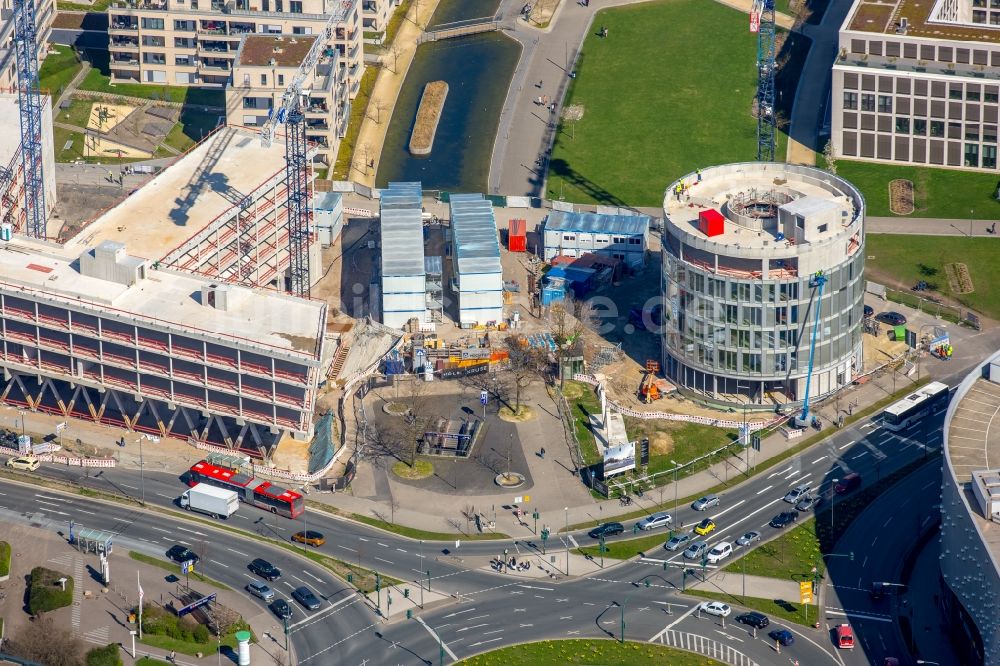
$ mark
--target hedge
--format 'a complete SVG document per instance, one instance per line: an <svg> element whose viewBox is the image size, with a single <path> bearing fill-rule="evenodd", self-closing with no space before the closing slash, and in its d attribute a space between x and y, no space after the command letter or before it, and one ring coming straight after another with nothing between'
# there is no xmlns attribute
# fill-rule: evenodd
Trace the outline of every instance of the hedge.
<svg viewBox="0 0 1000 666"><path fill-rule="evenodd" d="M95 648L87 652L85 663L86 666L124 666L120 654L120 648L118 644L110 644L103 647Z"/></svg>
<svg viewBox="0 0 1000 666"><path fill-rule="evenodd" d="M0 577L9 575L10 571L11 555L11 547L9 543L4 541L0 541Z"/></svg>
<svg viewBox="0 0 1000 666"><path fill-rule="evenodd" d="M29 595L29 611L34 615L71 605L73 597L74 582L72 577L43 567L36 567L31 572L31 581ZM58 582L59 578L67 578L64 591Z"/></svg>

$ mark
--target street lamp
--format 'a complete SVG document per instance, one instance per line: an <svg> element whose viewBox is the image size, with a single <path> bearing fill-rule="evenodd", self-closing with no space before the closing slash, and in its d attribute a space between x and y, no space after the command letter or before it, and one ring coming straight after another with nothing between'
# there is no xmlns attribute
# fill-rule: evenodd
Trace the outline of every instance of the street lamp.
<svg viewBox="0 0 1000 666"><path fill-rule="evenodd" d="M566 575L569 576L570 547L570 543L569 539L570 537L568 529L568 507L564 507L565 524L566 540L567 543L566 548Z"/></svg>
<svg viewBox="0 0 1000 666"><path fill-rule="evenodd" d="M832 533L834 529L834 507L836 495L836 485L839 481L838 477L832 479L831 487L833 488L834 492L831 496L830 500L831 510L831 519L830 523L831 531Z"/></svg>
<svg viewBox="0 0 1000 666"><path fill-rule="evenodd" d="M677 482L677 472L680 466L677 462L671 459L670 462L674 465L673 472L673 483L675 492L674 495L674 503L672 519L676 520L677 512L678 495ZM674 521L671 521L673 525Z"/></svg>
<svg viewBox="0 0 1000 666"><path fill-rule="evenodd" d="M625 640L625 626L624 611L626 606L630 599L631 595L628 597L626 597L625 601L620 604L618 604L621 612L620 619L621 633L619 642L623 644Z"/></svg>

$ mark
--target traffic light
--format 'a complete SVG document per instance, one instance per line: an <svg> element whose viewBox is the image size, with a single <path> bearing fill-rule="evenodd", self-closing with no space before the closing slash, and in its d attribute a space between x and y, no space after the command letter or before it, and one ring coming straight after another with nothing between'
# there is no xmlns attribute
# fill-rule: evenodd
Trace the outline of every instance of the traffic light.
<svg viewBox="0 0 1000 666"><path fill-rule="evenodd" d="M646 588L650 588L651 585L649 580L647 578L645 581L645 586Z"/></svg>
<svg viewBox="0 0 1000 666"><path fill-rule="evenodd" d="M409 588L404 588L403 593L404 591L404 598L409 598L410 592Z"/></svg>

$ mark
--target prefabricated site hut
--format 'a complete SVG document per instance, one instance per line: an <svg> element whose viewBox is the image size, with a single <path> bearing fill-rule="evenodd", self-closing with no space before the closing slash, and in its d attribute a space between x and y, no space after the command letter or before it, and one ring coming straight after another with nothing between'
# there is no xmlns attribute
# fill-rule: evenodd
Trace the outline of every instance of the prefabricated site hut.
<svg viewBox="0 0 1000 666"><path fill-rule="evenodd" d="M464 328L501 322L503 318L503 282L500 254L499 236L492 208L492 203L481 194L452 194L450 198L452 237L454 252L454 275L459 304L459 323Z"/></svg>
<svg viewBox="0 0 1000 666"><path fill-rule="evenodd" d="M547 217L543 226L543 257L547 262L558 256L578 257L586 253L598 253L620 259L631 267L639 266L643 263L648 245L650 218L645 215L618 215L553 211Z"/></svg>
<svg viewBox="0 0 1000 666"><path fill-rule="evenodd" d="M422 322L426 319L425 270L422 219L422 192L420 183L392 183L380 193L381 270L381 299L382 323L393 328L403 328L410 319L416 318Z"/></svg>

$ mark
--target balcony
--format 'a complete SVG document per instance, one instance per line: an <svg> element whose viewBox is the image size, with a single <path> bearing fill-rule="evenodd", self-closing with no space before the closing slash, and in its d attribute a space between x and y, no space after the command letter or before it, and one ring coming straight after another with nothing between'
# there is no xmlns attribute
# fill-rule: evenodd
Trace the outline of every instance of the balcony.
<svg viewBox="0 0 1000 666"><path fill-rule="evenodd" d="M230 71L231 68L230 63L222 61L223 62L218 61L206 62L203 61L199 66L199 71L206 72L214 72L221 73Z"/></svg>
<svg viewBox="0 0 1000 666"><path fill-rule="evenodd" d="M141 68L138 59L131 59L129 60L113 60L110 64L111 69L128 69L137 70Z"/></svg>
<svg viewBox="0 0 1000 666"><path fill-rule="evenodd" d="M123 33L138 32L139 27L138 22L131 23L127 22L119 22L113 21L109 23L109 34L113 35Z"/></svg>
<svg viewBox="0 0 1000 666"><path fill-rule="evenodd" d="M110 50L115 51L131 51L138 52L139 48L138 42L126 41L117 42L112 40L109 46Z"/></svg>

